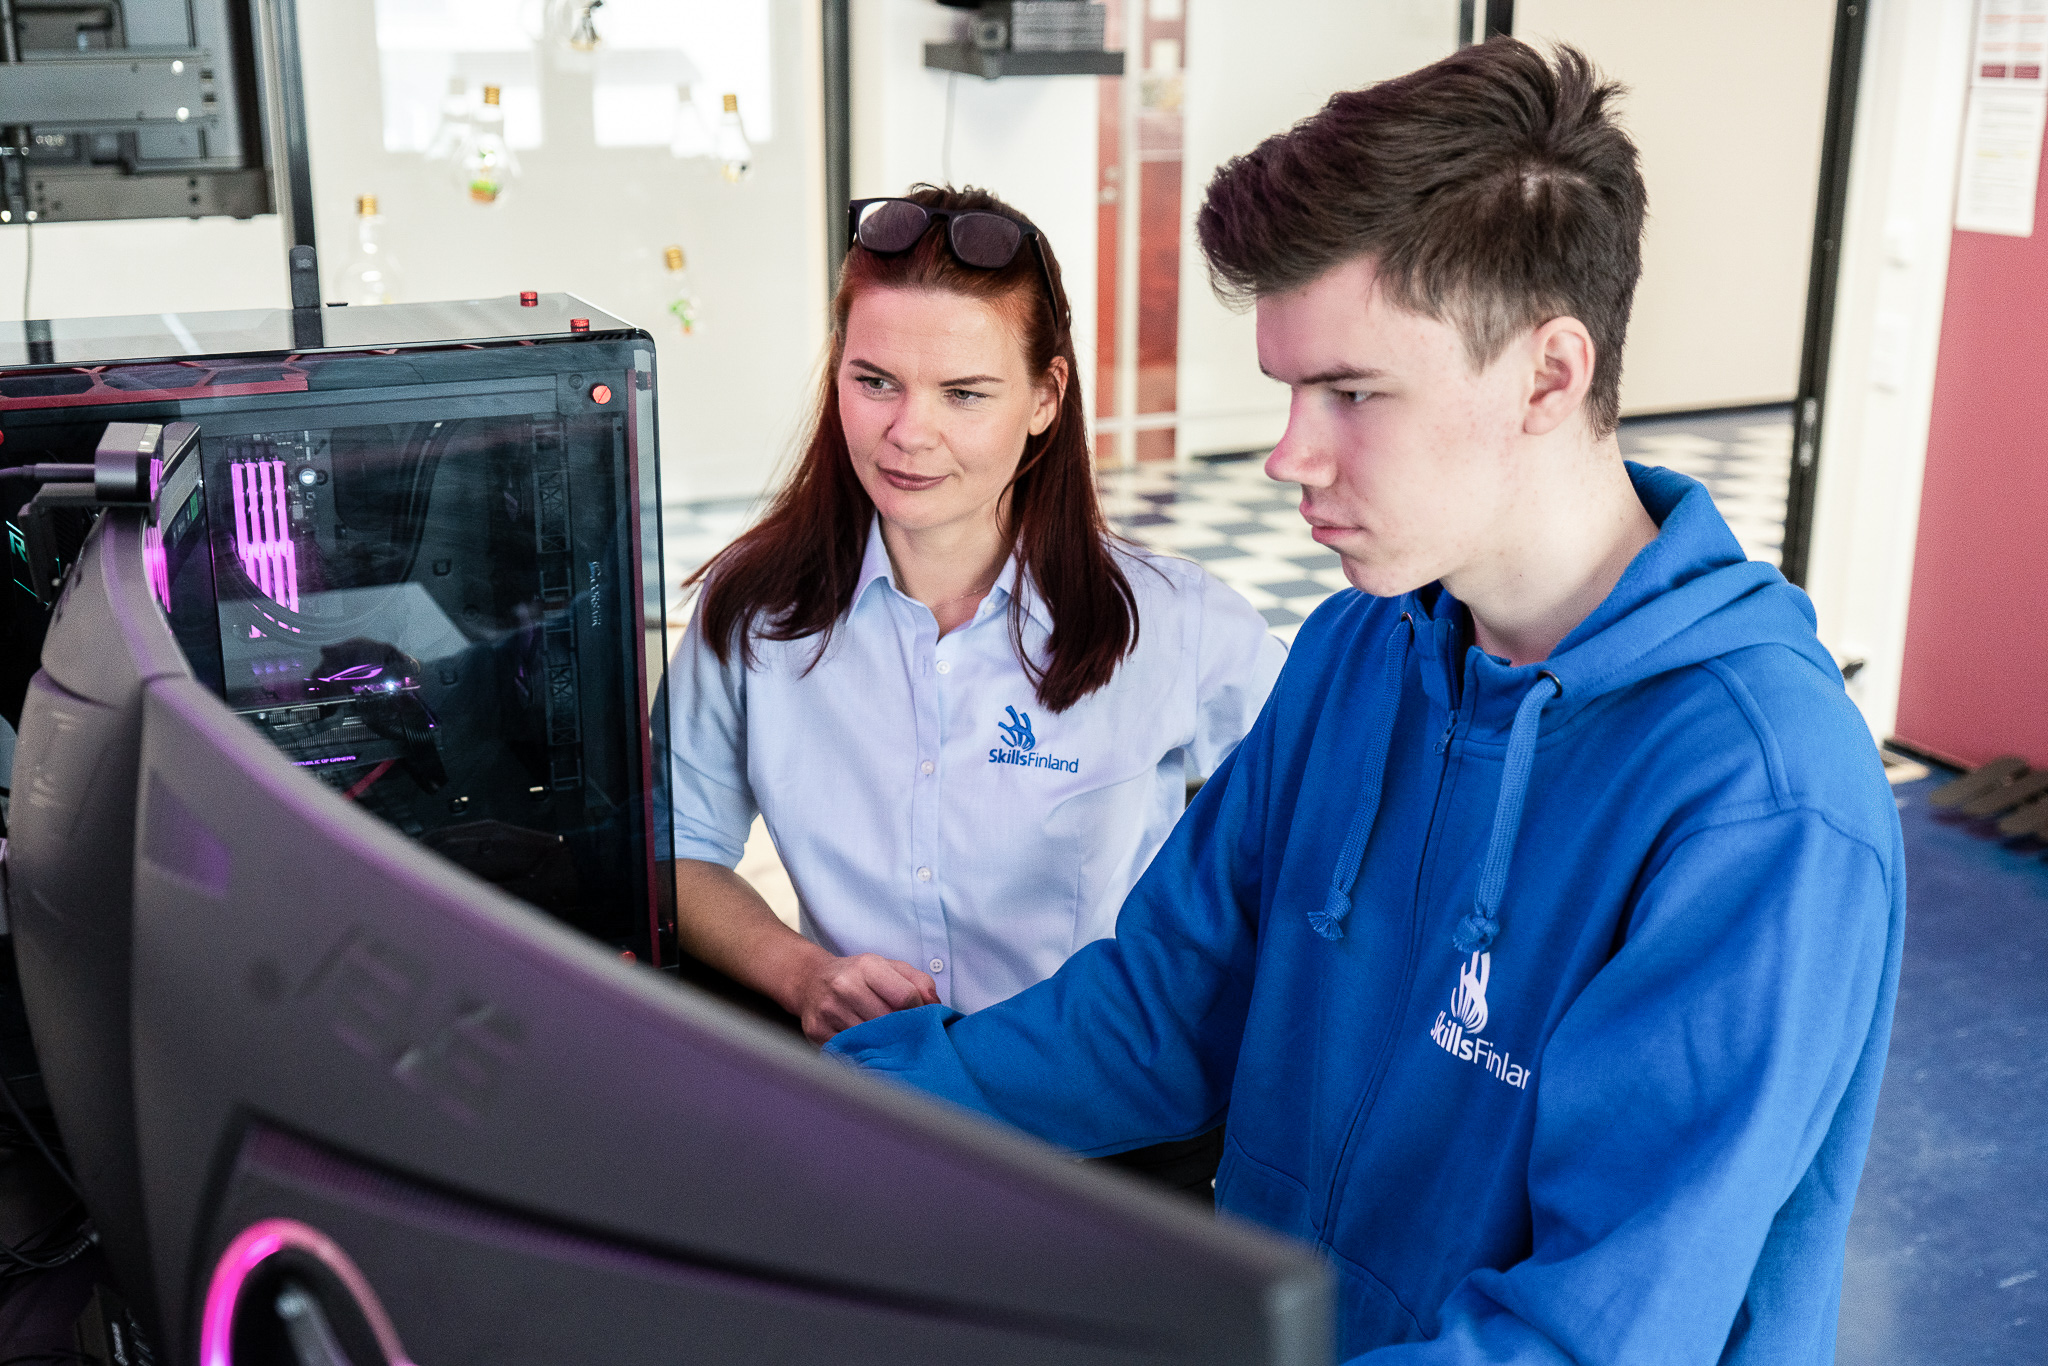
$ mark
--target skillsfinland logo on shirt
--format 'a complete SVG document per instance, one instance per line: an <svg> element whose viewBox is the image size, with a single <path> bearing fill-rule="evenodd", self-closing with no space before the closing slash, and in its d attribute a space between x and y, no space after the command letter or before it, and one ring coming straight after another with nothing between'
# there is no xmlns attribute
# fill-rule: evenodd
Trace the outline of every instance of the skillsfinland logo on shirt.
<svg viewBox="0 0 2048 1366"><path fill-rule="evenodd" d="M1007 723L999 721L996 726L1004 741L1004 746L989 750L989 763L1078 773L1079 759L1063 759L1035 753L1037 742L1028 713L1020 713L1012 706L1006 706L1005 711L1009 719Z"/></svg>
<svg viewBox="0 0 2048 1366"><path fill-rule="evenodd" d="M1448 1011L1440 1011L1430 1031L1431 1040L1458 1059L1483 1067L1488 1073L1511 1086L1526 1090L1532 1070L1511 1060L1511 1055L1480 1036L1490 1019L1486 993L1490 977L1490 952L1473 953L1469 963L1461 966Z"/></svg>

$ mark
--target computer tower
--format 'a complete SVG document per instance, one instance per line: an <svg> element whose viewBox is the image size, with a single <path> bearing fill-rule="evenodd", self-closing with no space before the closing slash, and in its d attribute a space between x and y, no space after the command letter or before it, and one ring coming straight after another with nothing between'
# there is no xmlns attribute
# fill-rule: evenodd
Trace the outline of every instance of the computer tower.
<svg viewBox="0 0 2048 1366"><path fill-rule="evenodd" d="M180 644L201 680L297 763L357 805L507 892L642 962L672 958L654 875L655 786L666 777L649 744L649 673L666 659L661 615L653 341L646 334L565 295L531 295L459 303L171 315L22 324L0 334L0 465L87 459L107 421L198 424L200 459L168 477L151 554ZM34 536L8 498L8 650L32 658L75 534ZM162 542L191 538L178 574L167 573Z"/></svg>

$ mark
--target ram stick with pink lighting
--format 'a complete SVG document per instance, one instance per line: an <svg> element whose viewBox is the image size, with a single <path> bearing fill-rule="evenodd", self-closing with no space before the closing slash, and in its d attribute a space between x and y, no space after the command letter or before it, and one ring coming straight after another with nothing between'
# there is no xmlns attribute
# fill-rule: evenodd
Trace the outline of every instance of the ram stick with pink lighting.
<svg viewBox="0 0 2048 1366"><path fill-rule="evenodd" d="M230 467L236 554L249 579L273 601L295 613L299 608L297 551L290 534L284 463L280 460L235 461Z"/></svg>

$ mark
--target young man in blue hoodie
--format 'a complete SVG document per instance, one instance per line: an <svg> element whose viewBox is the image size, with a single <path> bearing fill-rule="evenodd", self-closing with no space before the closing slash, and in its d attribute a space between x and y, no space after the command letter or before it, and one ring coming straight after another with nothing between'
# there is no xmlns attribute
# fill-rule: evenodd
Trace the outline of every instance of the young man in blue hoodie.
<svg viewBox="0 0 2048 1366"><path fill-rule="evenodd" d="M1742 553L1700 484L1622 462L1614 436L1623 341L1646 202L1635 155L1587 61L1500 39L1330 105L1218 172L1198 225L1219 288L1256 302L1260 364L1293 391L1289 425L1267 471L1302 488L1302 513L1353 583L1306 622L1259 723L1197 800L1124 906L1115 939L1086 946L1053 979L969 1017L926 1006L844 1032L832 1050L1083 1154L1104 1154L1228 1127L1217 1204L1319 1246L1339 1275L1342 1351L1368 1363L1831 1363L1844 1240L1888 1042L1905 903L1899 825L1875 751L1798 590Z"/></svg>

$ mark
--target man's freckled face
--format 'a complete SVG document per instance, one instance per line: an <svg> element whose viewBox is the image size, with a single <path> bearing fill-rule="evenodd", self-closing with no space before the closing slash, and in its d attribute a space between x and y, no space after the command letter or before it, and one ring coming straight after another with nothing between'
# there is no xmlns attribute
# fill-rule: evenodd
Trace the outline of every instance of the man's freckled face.
<svg viewBox="0 0 2048 1366"><path fill-rule="evenodd" d="M1340 554L1348 581L1379 597L1398 595L1451 575L1487 550L1488 532L1514 494L1507 457L1520 424L1519 390L1505 357L1476 373L1453 326L1393 306L1377 290L1370 260L1337 266L1303 287L1257 301L1258 350L1262 369L1293 388L1287 430L1266 464L1269 478L1302 485L1302 511L1317 541Z"/></svg>

